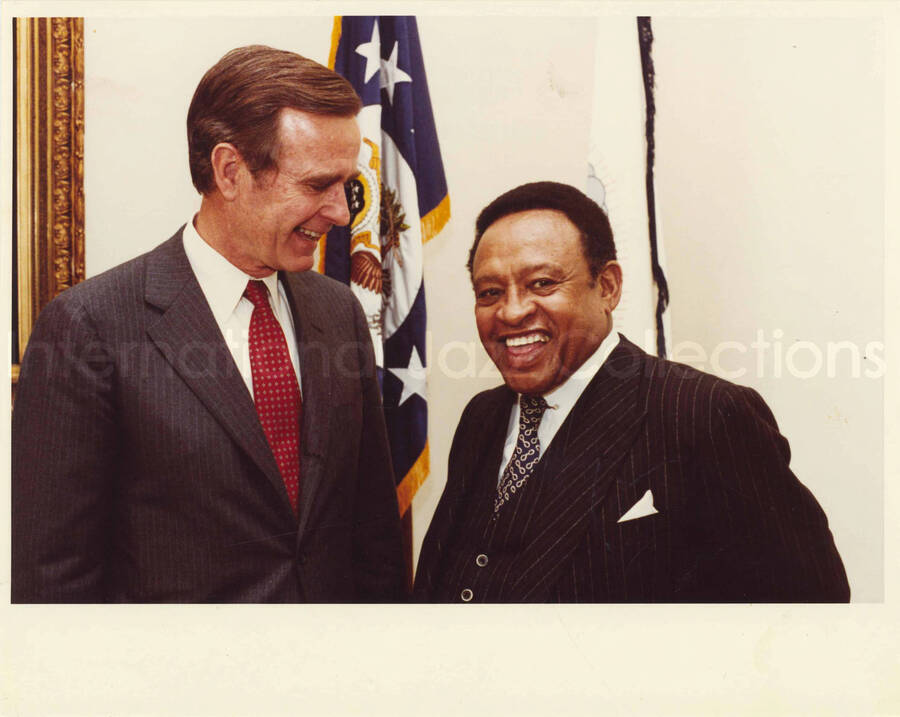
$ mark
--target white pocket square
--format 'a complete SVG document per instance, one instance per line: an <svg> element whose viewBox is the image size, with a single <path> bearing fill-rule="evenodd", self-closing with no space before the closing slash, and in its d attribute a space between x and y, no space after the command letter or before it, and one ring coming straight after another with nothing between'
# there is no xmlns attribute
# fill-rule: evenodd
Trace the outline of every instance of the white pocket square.
<svg viewBox="0 0 900 717"><path fill-rule="evenodd" d="M618 519L617 523L620 523L644 517L658 513L653 503L653 496L651 490L648 489L642 497L627 511Z"/></svg>

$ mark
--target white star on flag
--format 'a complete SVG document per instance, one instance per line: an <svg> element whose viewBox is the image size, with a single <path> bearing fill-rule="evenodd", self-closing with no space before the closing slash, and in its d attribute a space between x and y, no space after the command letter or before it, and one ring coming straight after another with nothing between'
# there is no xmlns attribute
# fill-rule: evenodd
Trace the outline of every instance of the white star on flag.
<svg viewBox="0 0 900 717"><path fill-rule="evenodd" d="M389 59L381 59L381 83L380 87L388 89L389 100L392 104L395 85L404 82L411 82L412 78L397 66L398 47L399 43L395 41L394 46Z"/></svg>
<svg viewBox="0 0 900 717"><path fill-rule="evenodd" d="M403 382L403 390L398 405L402 405L406 400L416 394L427 401L426 390L426 370L422 363L418 353L414 345L411 353L407 368L399 368L387 367L387 369Z"/></svg>
<svg viewBox="0 0 900 717"><path fill-rule="evenodd" d="M368 83L369 81L379 69L379 65L383 62L380 56L380 39L378 21L373 23L373 30L370 42L360 44L356 49L355 52L365 58L366 62L364 81Z"/></svg>

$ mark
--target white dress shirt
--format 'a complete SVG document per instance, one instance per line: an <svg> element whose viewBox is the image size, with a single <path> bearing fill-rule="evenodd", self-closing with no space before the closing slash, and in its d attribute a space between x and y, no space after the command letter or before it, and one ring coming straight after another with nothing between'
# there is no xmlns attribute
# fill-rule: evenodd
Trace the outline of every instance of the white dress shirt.
<svg viewBox="0 0 900 717"><path fill-rule="evenodd" d="M242 296L249 281L255 279L236 267L203 240L194 227L193 221L188 221L183 232L184 249L191 267L238 369L248 389L253 397L252 374L249 355L249 327L254 304ZM300 376L298 356L293 319L284 289L278 280L277 273L273 273L261 279L268 289L270 305L285 335L294 371L300 385Z"/></svg>
<svg viewBox="0 0 900 717"><path fill-rule="evenodd" d="M618 332L610 330L593 354L561 385L543 396L549 406L543 416L538 428L538 436L541 456L549 447L551 442L584 390L619 343L620 339ZM498 476L498 485L503 473L513 454L518 434L518 426L520 414L518 397L511 411L507 429L507 435Z"/></svg>

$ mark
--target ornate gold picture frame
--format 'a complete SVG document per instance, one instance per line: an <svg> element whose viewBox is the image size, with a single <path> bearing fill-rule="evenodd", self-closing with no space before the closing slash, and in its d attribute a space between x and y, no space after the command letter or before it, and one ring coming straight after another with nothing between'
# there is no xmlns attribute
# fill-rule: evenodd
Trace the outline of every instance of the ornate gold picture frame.
<svg viewBox="0 0 900 717"><path fill-rule="evenodd" d="M18 376L17 358L22 357L38 312L56 295L84 278L84 34L82 18L16 18L14 22L15 44L16 122L15 260L16 284L13 308L17 322L17 345L14 349L12 379L14 385Z"/></svg>

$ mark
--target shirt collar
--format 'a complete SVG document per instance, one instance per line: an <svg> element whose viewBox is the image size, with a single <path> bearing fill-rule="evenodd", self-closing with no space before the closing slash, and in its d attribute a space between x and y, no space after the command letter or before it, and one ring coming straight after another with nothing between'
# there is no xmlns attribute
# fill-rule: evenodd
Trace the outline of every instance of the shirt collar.
<svg viewBox="0 0 900 717"><path fill-rule="evenodd" d="M201 237L194 226L192 220L186 224L183 233L183 243L188 259L217 323L221 326L235 310L246 288L248 281L255 279L232 264ZM272 298L277 296L278 286L277 271L261 279L266 285Z"/></svg>
<svg viewBox="0 0 900 717"><path fill-rule="evenodd" d="M560 409L567 414L577 401L583 391L592 380L620 341L620 335L611 329L592 355L561 385L544 395L549 408Z"/></svg>

